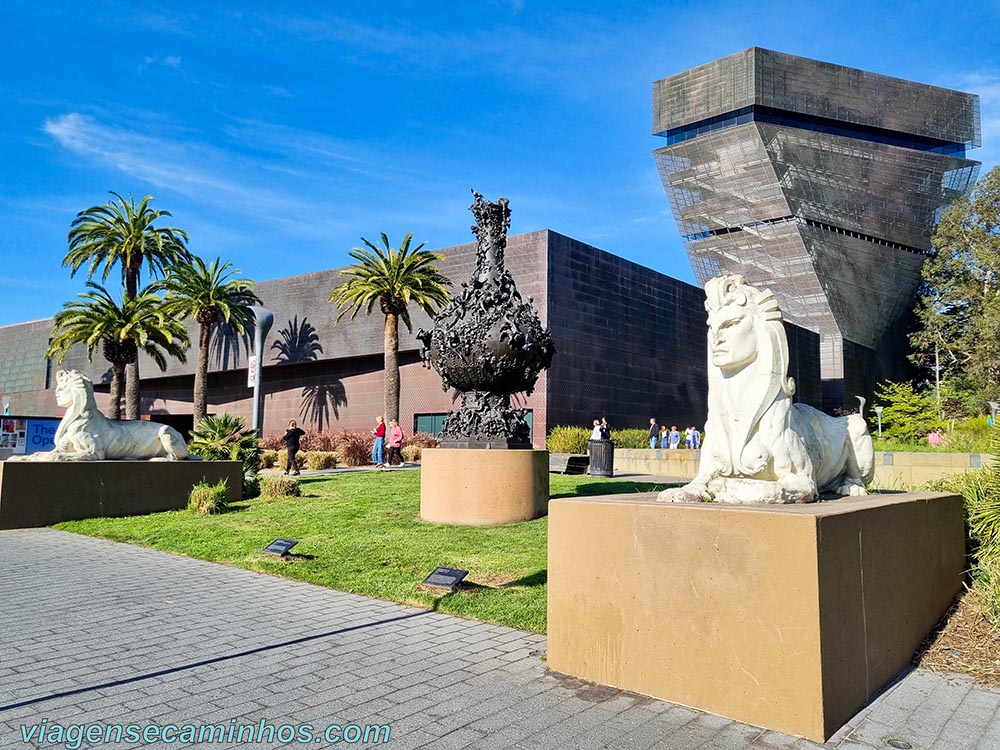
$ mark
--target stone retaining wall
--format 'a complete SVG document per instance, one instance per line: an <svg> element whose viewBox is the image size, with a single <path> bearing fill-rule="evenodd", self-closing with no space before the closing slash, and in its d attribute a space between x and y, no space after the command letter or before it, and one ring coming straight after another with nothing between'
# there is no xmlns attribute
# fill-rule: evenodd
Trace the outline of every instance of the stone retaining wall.
<svg viewBox="0 0 1000 750"><path fill-rule="evenodd" d="M905 452L875 452L875 475L872 486L883 489L909 489L919 487L929 481L944 478L953 474L974 470L992 461L991 454L968 453ZM691 479L696 475L701 452L689 450L616 449L614 459L615 474L643 474Z"/></svg>

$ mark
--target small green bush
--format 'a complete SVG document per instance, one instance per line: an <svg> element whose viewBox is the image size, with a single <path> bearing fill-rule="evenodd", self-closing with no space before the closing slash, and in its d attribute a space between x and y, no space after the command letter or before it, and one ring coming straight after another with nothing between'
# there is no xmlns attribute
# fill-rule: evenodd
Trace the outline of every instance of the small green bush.
<svg viewBox="0 0 1000 750"><path fill-rule="evenodd" d="M592 431L582 427L574 426L556 426L551 430L546 439L546 448L553 453L584 454L588 453L590 436Z"/></svg>
<svg viewBox="0 0 1000 750"><path fill-rule="evenodd" d="M260 485L260 496L265 497L277 498L280 497L297 497L301 496L301 492L298 480L282 475L269 475L261 478Z"/></svg>
<svg viewBox="0 0 1000 750"><path fill-rule="evenodd" d="M615 443L615 448L624 449L630 449L649 448L649 444L648 429L621 429L612 431L611 439Z"/></svg>
<svg viewBox="0 0 1000 750"><path fill-rule="evenodd" d="M402 447L401 452L404 462L411 463L420 461L422 452L422 448L417 445L407 445Z"/></svg>
<svg viewBox="0 0 1000 750"><path fill-rule="evenodd" d="M201 515L206 515L224 512L228 506L228 488L224 479L212 486L203 481L194 486L189 496L189 509Z"/></svg>
<svg viewBox="0 0 1000 750"><path fill-rule="evenodd" d="M262 450L260 458L260 464L262 469L267 469L274 468L277 466L279 458L279 451L266 449L267 450Z"/></svg>
<svg viewBox="0 0 1000 750"><path fill-rule="evenodd" d="M299 455L305 458L305 466L312 470L333 469L337 467L337 453L332 451L323 451L315 450ZM303 464L302 459L297 462Z"/></svg>

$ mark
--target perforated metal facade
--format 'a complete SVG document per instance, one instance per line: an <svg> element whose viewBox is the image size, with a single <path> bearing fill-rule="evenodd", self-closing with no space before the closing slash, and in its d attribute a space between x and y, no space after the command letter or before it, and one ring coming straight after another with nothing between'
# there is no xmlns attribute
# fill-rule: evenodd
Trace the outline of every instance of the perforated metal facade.
<svg viewBox="0 0 1000 750"><path fill-rule="evenodd" d="M905 327L938 210L972 186L980 164L965 158L966 149L980 145L979 101L977 96L757 48L753 48L659 81L653 84L653 133L666 138L668 145L653 152L655 161L699 284L720 273L741 273L751 283L771 287L789 319L820 334L825 407L832 408L870 389L873 380L899 376L905 360Z"/></svg>

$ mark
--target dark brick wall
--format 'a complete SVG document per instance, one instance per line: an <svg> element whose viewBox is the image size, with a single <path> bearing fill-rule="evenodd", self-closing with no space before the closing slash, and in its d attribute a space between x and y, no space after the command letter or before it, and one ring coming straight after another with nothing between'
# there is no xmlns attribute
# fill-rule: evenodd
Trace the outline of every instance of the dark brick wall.
<svg viewBox="0 0 1000 750"><path fill-rule="evenodd" d="M645 427L651 415L670 423L703 425L707 411L707 330L703 290L553 232L549 232L549 318L556 339L557 355L549 374L548 409L549 425L589 425L595 416L606 415L613 427Z"/></svg>
<svg viewBox="0 0 1000 750"><path fill-rule="evenodd" d="M819 410L822 406L820 338L818 334L785 321L784 326L789 347L789 375L794 378L796 386L794 401L808 404Z"/></svg>

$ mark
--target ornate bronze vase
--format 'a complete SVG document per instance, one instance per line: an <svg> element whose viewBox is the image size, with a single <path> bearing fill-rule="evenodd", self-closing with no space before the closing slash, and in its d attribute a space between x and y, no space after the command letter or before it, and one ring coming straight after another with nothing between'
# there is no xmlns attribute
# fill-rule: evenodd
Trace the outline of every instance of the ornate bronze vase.
<svg viewBox="0 0 1000 750"><path fill-rule="evenodd" d="M504 254L510 221L510 209L506 197L490 203L473 190L474 202L470 209L477 220L472 230L477 239L476 267L471 279L437 315L431 332L420 330L416 336L423 344L421 355L426 366L434 368L441 376L444 391L453 388L461 393L461 407L446 418L442 431L442 444L446 447L531 447L524 409L510 408L510 395L515 393L531 394L541 370L549 367L555 350L549 331L543 328L530 298L524 303L511 275L504 267Z"/></svg>

